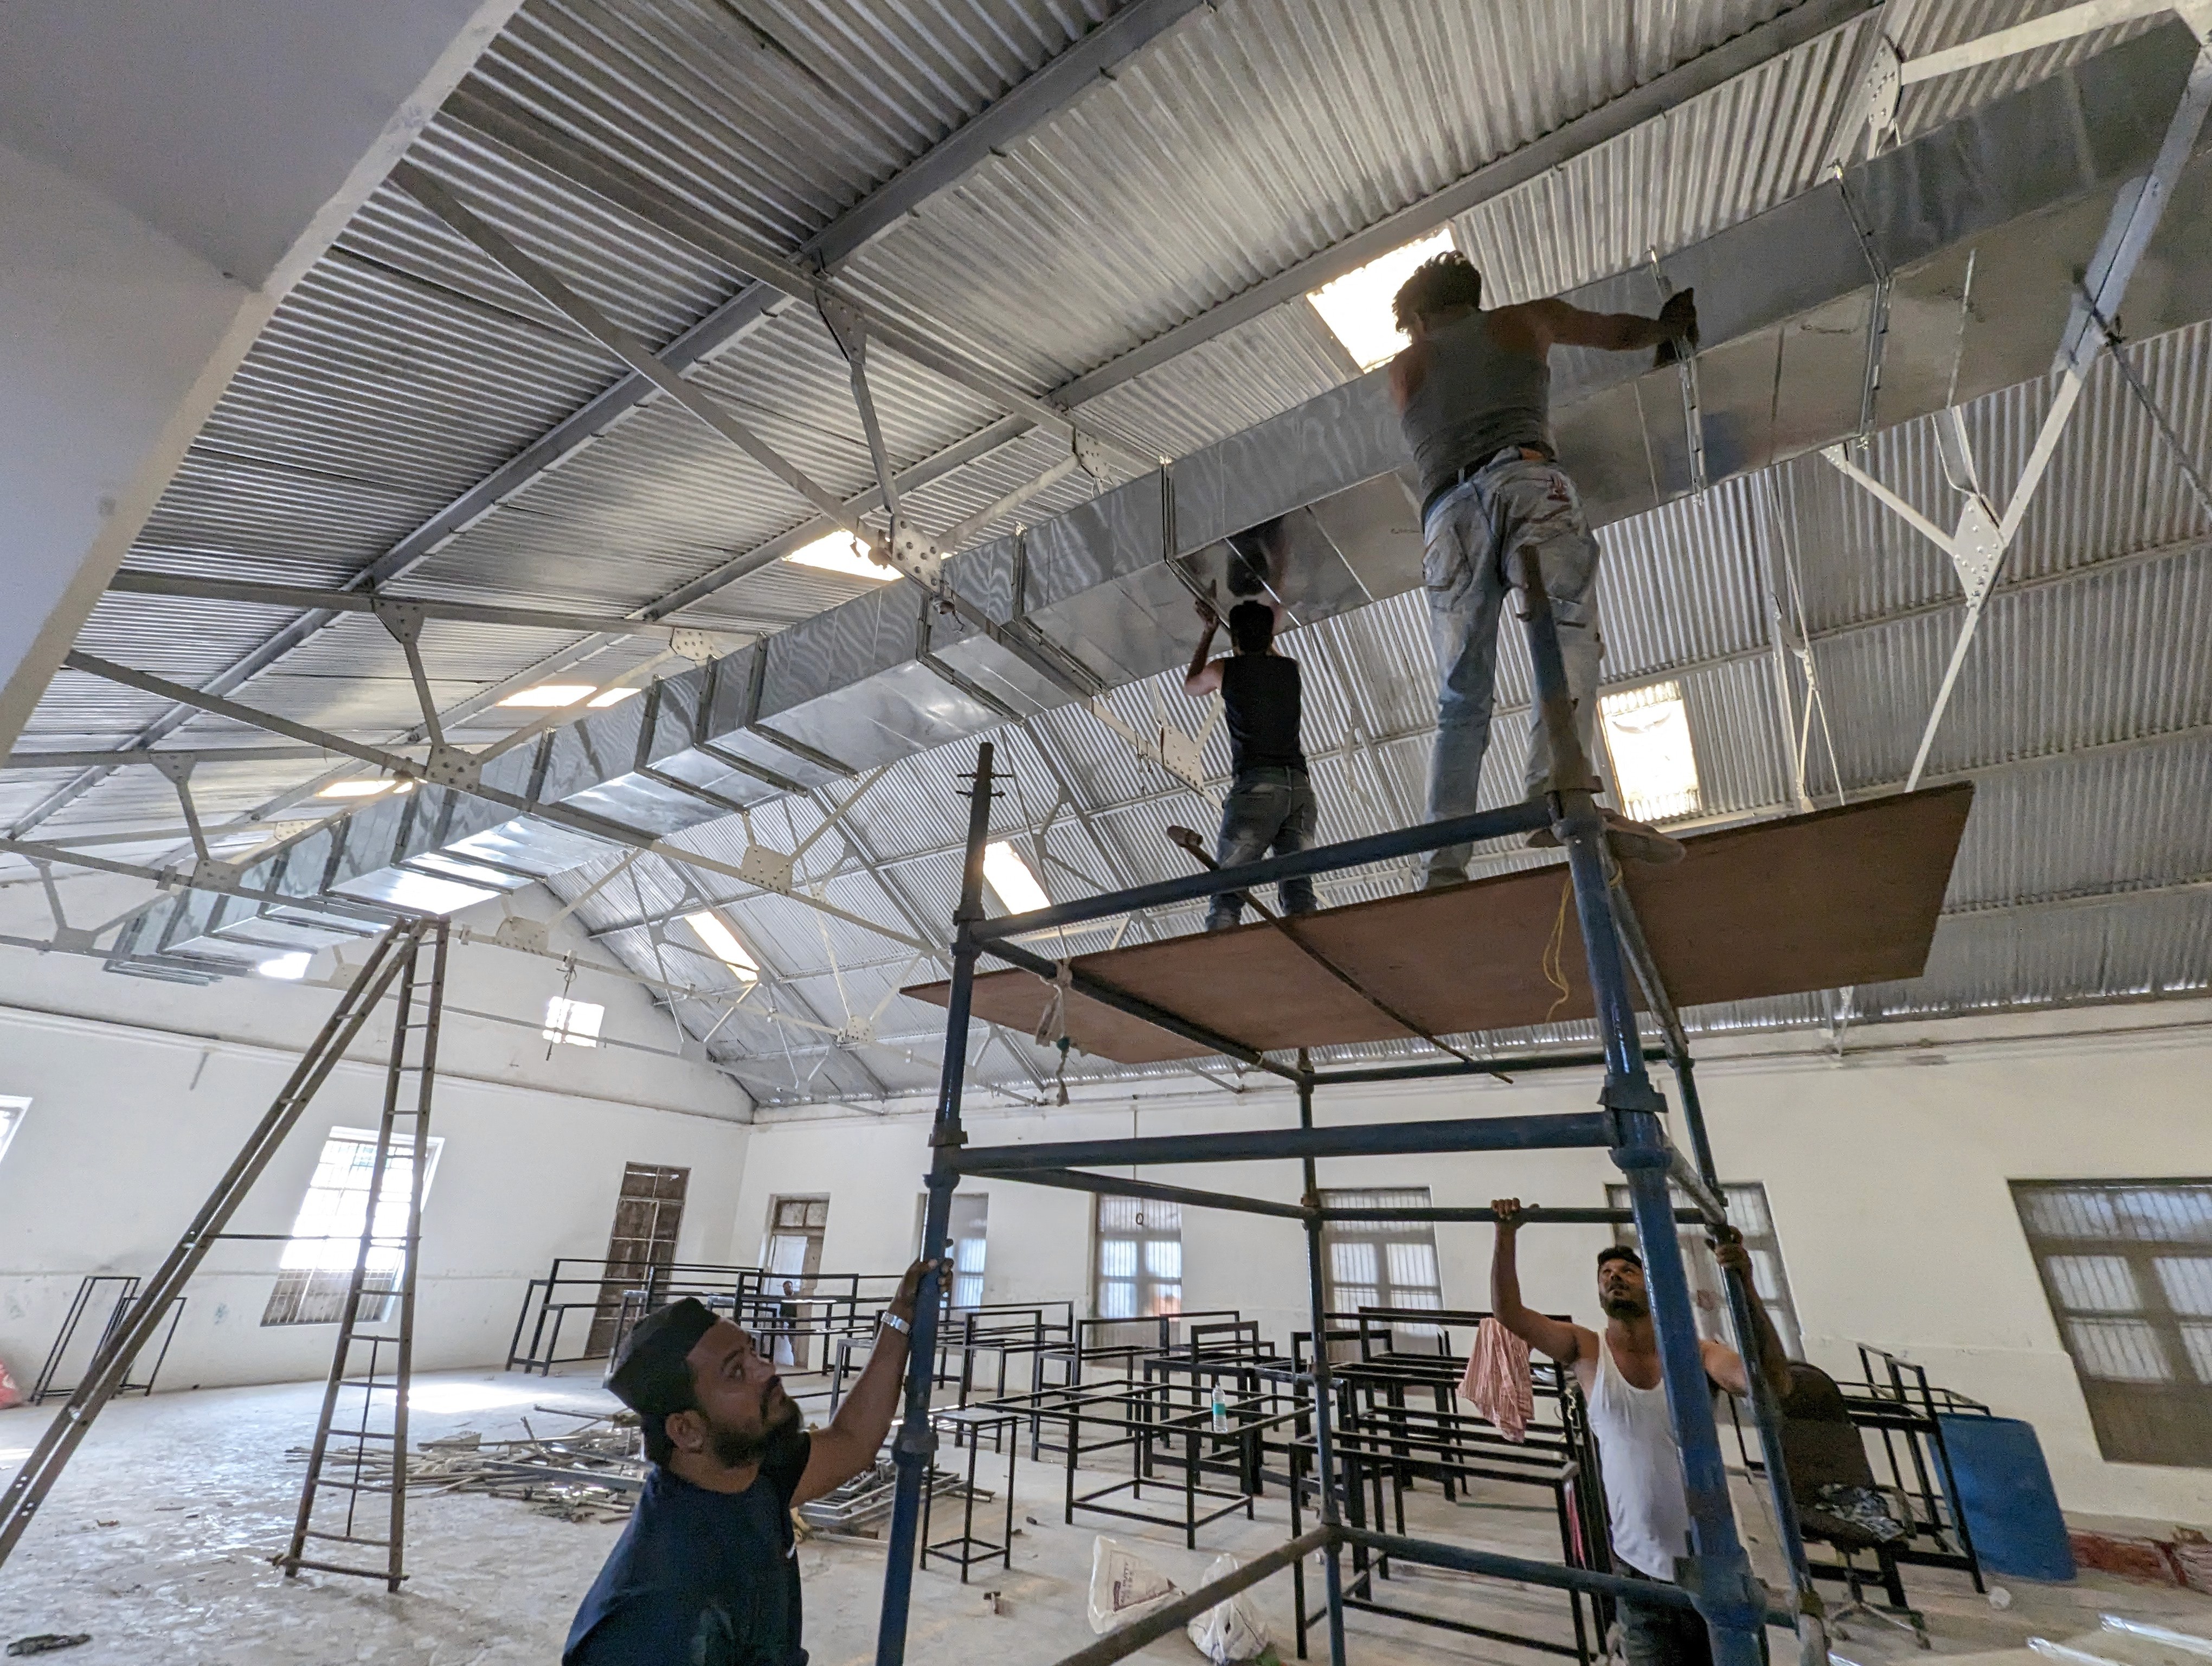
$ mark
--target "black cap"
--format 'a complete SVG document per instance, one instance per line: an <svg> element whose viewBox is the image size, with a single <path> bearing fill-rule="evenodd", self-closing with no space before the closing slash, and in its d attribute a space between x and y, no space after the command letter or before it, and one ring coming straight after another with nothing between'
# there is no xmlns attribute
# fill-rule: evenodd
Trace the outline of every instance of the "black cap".
<svg viewBox="0 0 2212 1666"><path fill-rule="evenodd" d="M1597 1266L1601 1269L1610 1261L1625 1261L1642 1270L1644 1265L1639 1255L1633 1248L1616 1243L1601 1251L1597 1257Z"/></svg>
<svg viewBox="0 0 2212 1666"><path fill-rule="evenodd" d="M605 1377L606 1386L629 1408L643 1415L664 1415L690 1408L688 1353L718 1321L713 1310L696 1298L684 1298L648 1314L633 1328L621 1354Z"/></svg>

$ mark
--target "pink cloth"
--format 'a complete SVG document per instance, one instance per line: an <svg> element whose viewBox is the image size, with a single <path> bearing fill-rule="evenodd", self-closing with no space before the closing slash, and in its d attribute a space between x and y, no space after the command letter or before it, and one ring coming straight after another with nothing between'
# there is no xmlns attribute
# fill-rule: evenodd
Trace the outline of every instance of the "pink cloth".
<svg viewBox="0 0 2212 1666"><path fill-rule="evenodd" d="M1486 1318L1480 1322L1458 1393L1512 1442L1523 1442L1534 1413L1529 1347L1494 1318Z"/></svg>

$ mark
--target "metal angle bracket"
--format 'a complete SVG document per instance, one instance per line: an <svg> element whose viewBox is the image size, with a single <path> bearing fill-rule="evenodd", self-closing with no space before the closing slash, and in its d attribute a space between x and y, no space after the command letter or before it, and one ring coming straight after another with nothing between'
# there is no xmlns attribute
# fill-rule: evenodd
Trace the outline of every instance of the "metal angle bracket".
<svg viewBox="0 0 2212 1666"><path fill-rule="evenodd" d="M422 769L422 777L428 784L471 792L479 784L480 761L475 755L461 748L442 743L434 744Z"/></svg>
<svg viewBox="0 0 2212 1666"><path fill-rule="evenodd" d="M201 857L193 862L186 882L191 887L229 891L242 884L244 870L239 865L209 857Z"/></svg>
<svg viewBox="0 0 2212 1666"><path fill-rule="evenodd" d="M1702 410L1693 337L1677 344L1674 362L1678 372L1692 493L1702 496L1709 484ZM1674 287L1664 273L1656 246L1648 250L1649 267L1662 305L1674 294Z"/></svg>
<svg viewBox="0 0 2212 1666"><path fill-rule="evenodd" d="M1866 156L1869 161L1878 154L1886 140L1894 138L1903 82L1903 60L1895 45L1885 33L1875 40L1865 74L1857 94L1858 112L1854 120L1865 125Z"/></svg>
<svg viewBox="0 0 2212 1666"><path fill-rule="evenodd" d="M494 933L492 940L500 946L534 953L550 952L550 935L546 922L520 915L509 915L501 920Z"/></svg>
<svg viewBox="0 0 2212 1666"><path fill-rule="evenodd" d="M893 515L888 541L875 552L880 559L885 559L895 570L931 591L938 590L941 582L942 556L929 539L902 515Z"/></svg>
<svg viewBox="0 0 2212 1666"><path fill-rule="evenodd" d="M819 313L837 346L849 362L858 362L865 358L866 338L866 321L852 305L827 293L817 293L815 298Z"/></svg>
<svg viewBox="0 0 2212 1666"><path fill-rule="evenodd" d="M706 630L678 627L671 629L670 648L676 655L696 664L707 664L720 656L714 635Z"/></svg>
<svg viewBox="0 0 2212 1666"><path fill-rule="evenodd" d="M1979 494L1969 496L1962 508L1957 527L1946 550L1959 575L1970 608L1978 608L1994 584L2005 550L1996 517Z"/></svg>
<svg viewBox="0 0 2212 1666"><path fill-rule="evenodd" d="M793 891L793 857L769 847L751 845L744 851L737 866L742 880L778 895L791 896Z"/></svg>

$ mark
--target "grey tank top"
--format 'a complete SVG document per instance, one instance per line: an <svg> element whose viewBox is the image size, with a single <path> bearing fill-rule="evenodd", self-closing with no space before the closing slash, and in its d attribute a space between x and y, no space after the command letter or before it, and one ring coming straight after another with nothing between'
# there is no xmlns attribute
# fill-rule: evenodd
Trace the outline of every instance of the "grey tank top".
<svg viewBox="0 0 2212 1666"><path fill-rule="evenodd" d="M1430 337L1425 378L1401 416L1403 429L1420 472L1425 503L1463 468L1510 446L1553 447L1548 415L1550 371L1546 362L1501 348L1491 332L1488 313L1478 312Z"/></svg>

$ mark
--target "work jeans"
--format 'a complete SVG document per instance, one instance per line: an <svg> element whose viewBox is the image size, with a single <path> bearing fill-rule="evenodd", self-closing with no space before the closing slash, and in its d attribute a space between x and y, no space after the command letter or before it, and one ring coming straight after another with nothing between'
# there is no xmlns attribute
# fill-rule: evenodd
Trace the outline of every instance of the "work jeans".
<svg viewBox="0 0 2212 1666"><path fill-rule="evenodd" d="M1647 1603L1623 1597L1616 1601L1623 1654L1628 1666L1711 1666L1711 1639L1705 1620L1695 1609L1655 1602ZM1644 1577L1624 1567L1620 1570L1636 1578Z"/></svg>
<svg viewBox="0 0 2212 1666"><path fill-rule="evenodd" d="M1278 766L1257 766L1238 772L1224 800L1215 859L1224 868L1255 861L1267 854L1286 855L1307 849L1315 842L1318 805L1305 770ZM1313 912L1317 905L1311 880L1302 878L1282 881L1277 888L1280 911L1285 915ZM1205 928L1213 932L1236 924L1241 913L1242 899L1234 893L1213 897Z"/></svg>
<svg viewBox="0 0 2212 1666"><path fill-rule="evenodd" d="M1712 1666L1710 1631L1703 1616L1692 1608L1619 1597L1615 1603L1623 1655L1628 1666ZM1616 1559L1614 1572L1626 1578L1655 1584L1649 1576ZM1767 1638L1763 1627L1759 1633L1760 1658L1763 1663L1770 1659Z"/></svg>
<svg viewBox="0 0 2212 1666"><path fill-rule="evenodd" d="M1519 551L1534 550L1558 628L1578 739L1593 767L1597 672L1601 648L1595 585L1599 551L1571 480L1555 464L1508 452L1431 507L1425 526L1425 574L1431 637L1438 672L1438 726L1431 761L1427 818L1433 821L1474 813L1490 734L1502 604L1517 579ZM1539 709L1533 710L1523 795L1532 800L1551 790L1552 760ZM1462 843L1431 853L1426 877L1431 885L1464 879L1472 846Z"/></svg>

